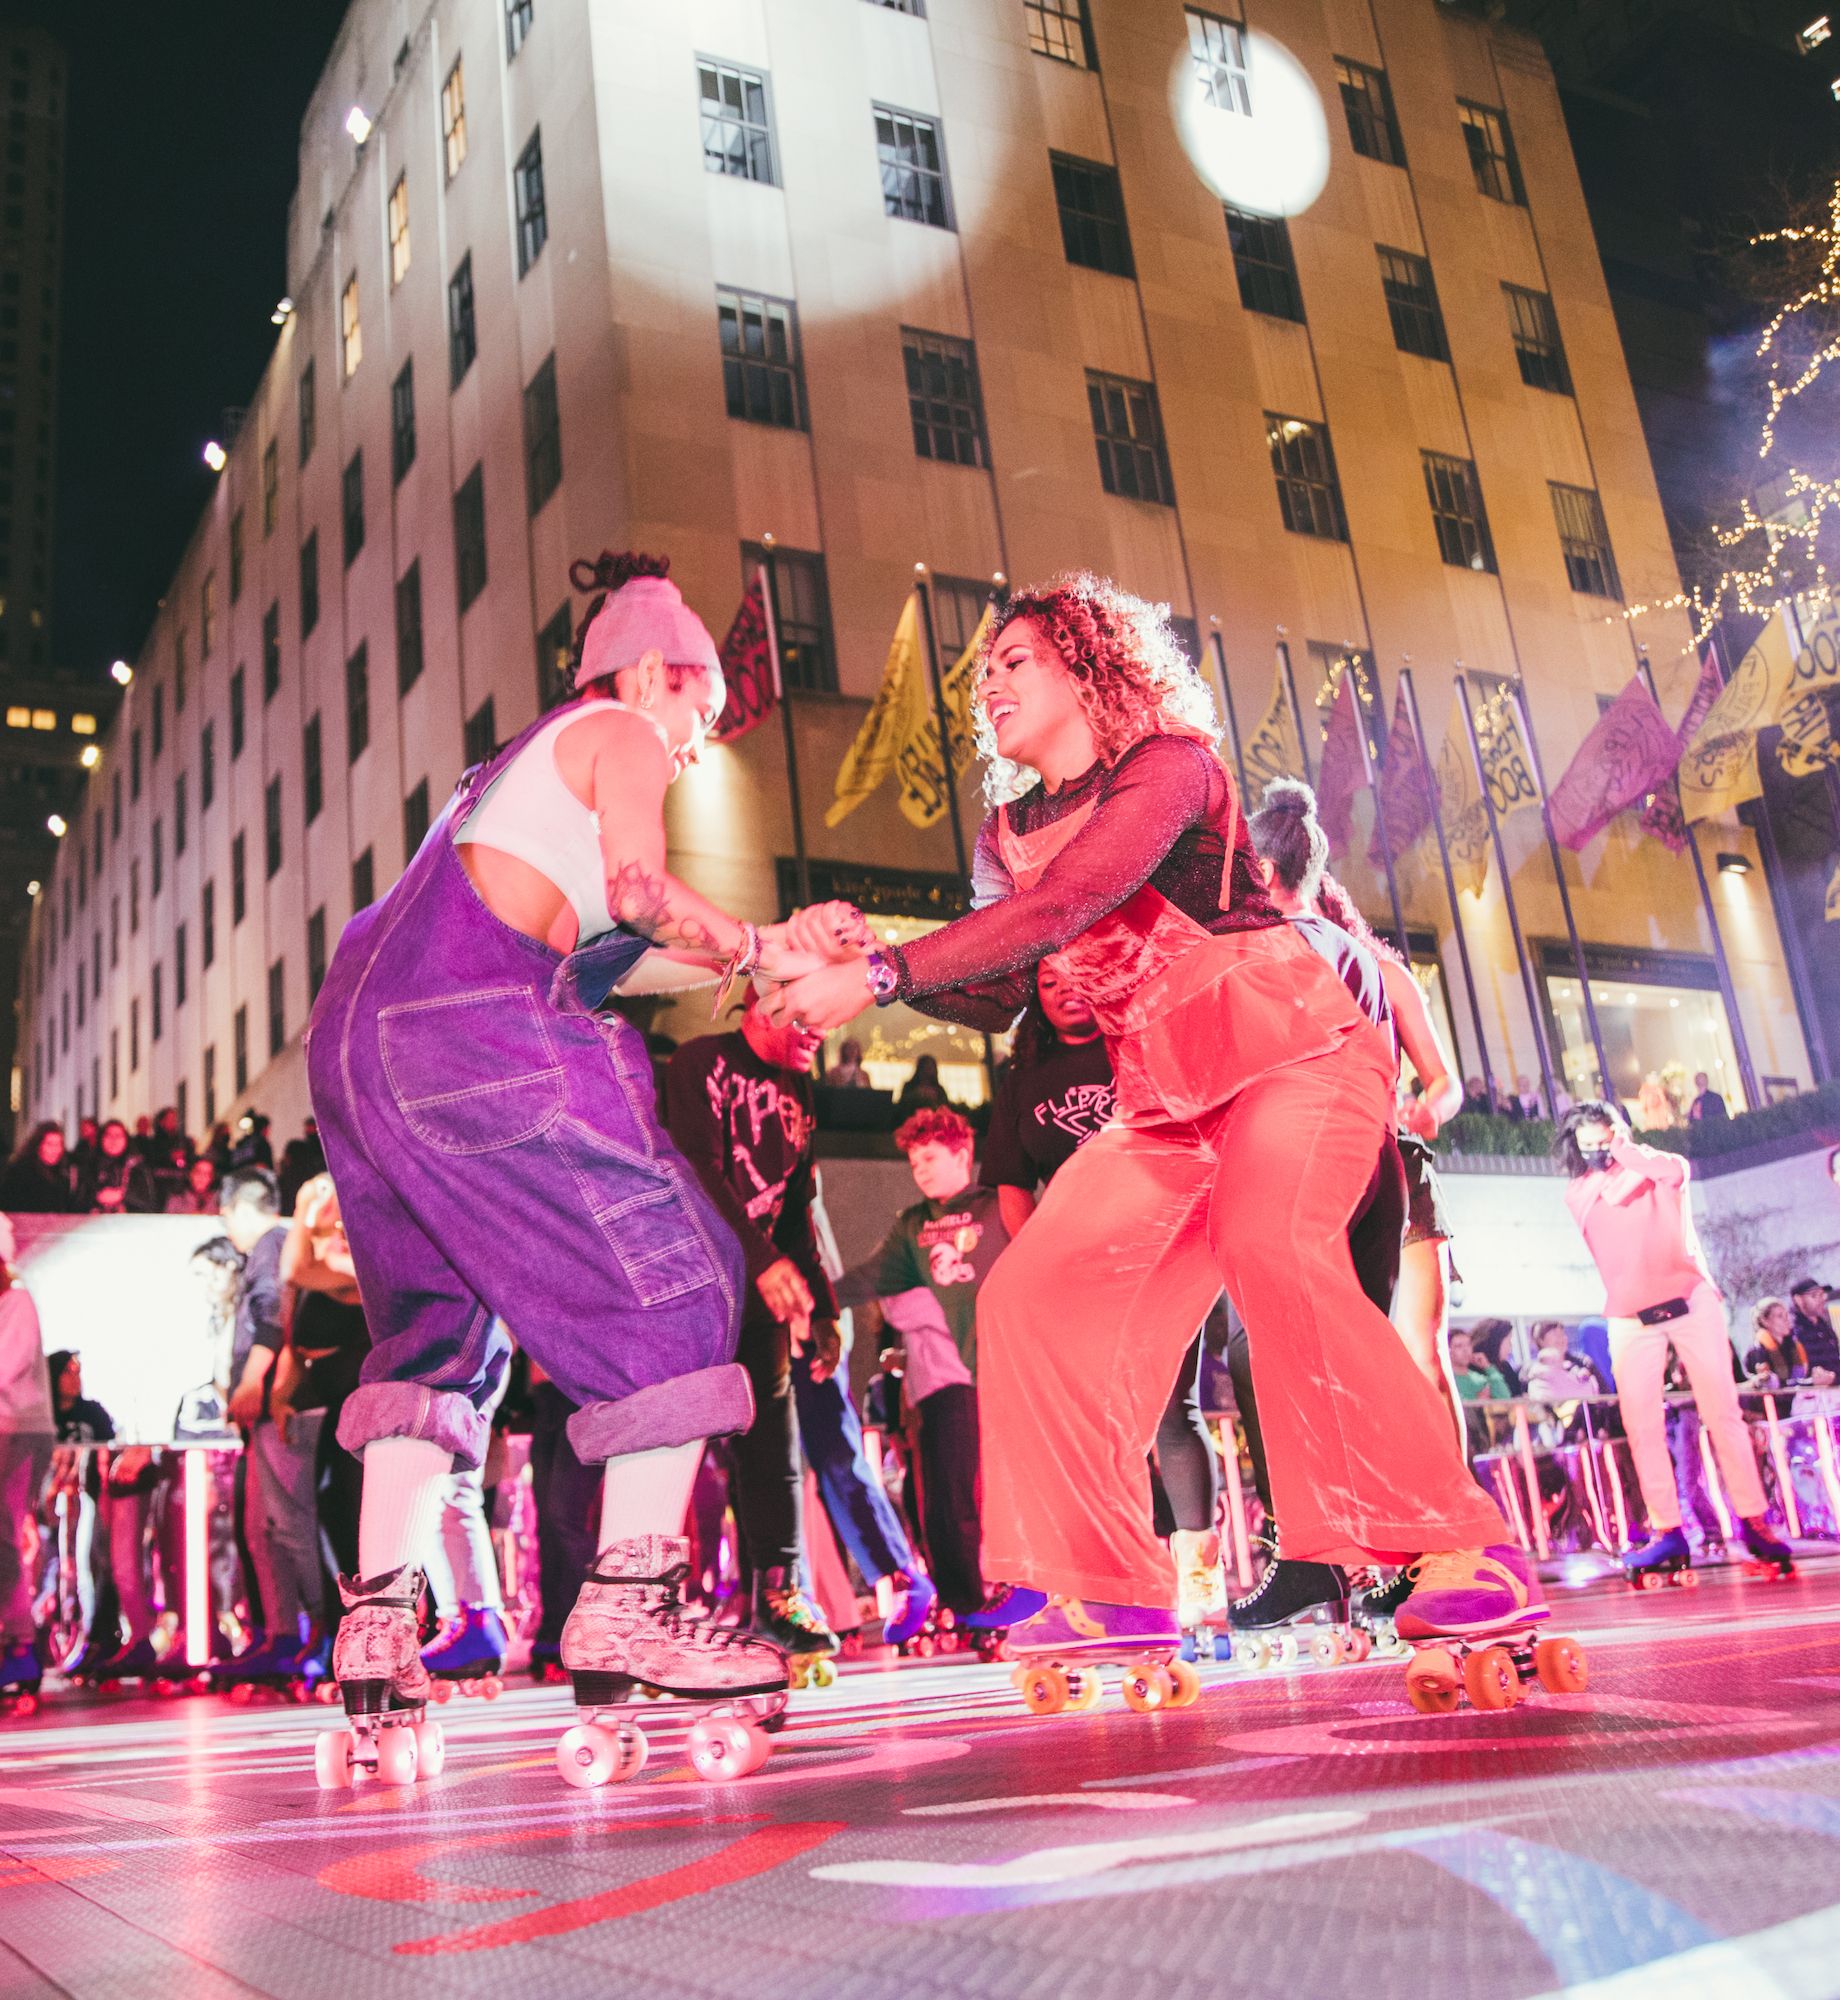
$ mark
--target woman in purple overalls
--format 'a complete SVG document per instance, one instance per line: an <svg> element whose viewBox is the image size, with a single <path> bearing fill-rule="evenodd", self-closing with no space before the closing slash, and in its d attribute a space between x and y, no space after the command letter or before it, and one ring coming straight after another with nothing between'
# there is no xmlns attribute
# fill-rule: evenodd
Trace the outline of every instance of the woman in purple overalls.
<svg viewBox="0 0 1840 2000"><path fill-rule="evenodd" d="M334 1659L349 1714L373 1717L421 1703L429 1686L417 1649L414 1595L450 1469L481 1463L493 1397L508 1362L507 1324L578 1411L568 1429L581 1459L605 1464L600 1548L563 1633L562 1658L583 1698L615 1698L634 1680L693 1697L768 1693L786 1686L785 1657L767 1642L677 1615L688 1553L681 1526L704 1440L747 1430L753 1410L747 1375L734 1361L745 1269L736 1242L659 1123L644 1038L600 1003L649 949L746 976L761 966L761 937L666 872L664 790L696 757L725 700L717 647L656 559L606 556L571 571L576 588L599 590L576 637L573 699L465 776L395 887L346 926L315 1008L307 1048L312 1095L375 1344L340 1418L339 1440L364 1462L358 1576L340 1581L347 1610Z"/></svg>

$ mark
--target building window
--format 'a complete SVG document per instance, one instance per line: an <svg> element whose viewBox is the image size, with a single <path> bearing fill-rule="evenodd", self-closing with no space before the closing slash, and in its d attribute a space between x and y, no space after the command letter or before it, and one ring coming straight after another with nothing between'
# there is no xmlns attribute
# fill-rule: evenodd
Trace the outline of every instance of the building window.
<svg viewBox="0 0 1840 2000"><path fill-rule="evenodd" d="M450 386L456 389L470 368L478 352L473 282L469 252L462 260L450 280L448 290L448 319L450 358Z"/></svg>
<svg viewBox="0 0 1840 2000"><path fill-rule="evenodd" d="M268 1011L268 1052L271 1060L281 1054L286 1042L284 1011L285 982L284 960L276 960L268 969L267 989Z"/></svg>
<svg viewBox="0 0 1840 2000"><path fill-rule="evenodd" d="M215 1045L208 1045L203 1052L203 1122L206 1127L213 1127L217 1121L216 1058Z"/></svg>
<svg viewBox="0 0 1840 2000"><path fill-rule="evenodd" d="M153 690L150 724L151 728L151 755L156 761L163 755L165 736L165 690L163 685L156 684Z"/></svg>
<svg viewBox="0 0 1840 2000"><path fill-rule="evenodd" d="M1381 280L1397 349L1436 361L1447 361L1450 355L1429 260L1408 252L1377 246Z"/></svg>
<svg viewBox="0 0 1840 2000"><path fill-rule="evenodd" d="M1271 458L1284 525L1290 532L1346 542L1346 522L1327 428L1311 421L1267 413L1266 418Z"/></svg>
<svg viewBox="0 0 1840 2000"><path fill-rule="evenodd" d="M229 526L229 583L230 601L233 606L239 601L242 591L244 572L244 511L239 507L231 516ZM202 634L201 658L208 658L211 646L211 631L207 628Z"/></svg>
<svg viewBox="0 0 1840 2000"><path fill-rule="evenodd" d="M534 517L559 486L563 475L555 360L553 351L524 390L523 407L529 513Z"/></svg>
<svg viewBox="0 0 1840 2000"><path fill-rule="evenodd" d="M272 533L278 520L278 445L272 438L262 453L262 513L263 535L266 540Z"/></svg>
<svg viewBox="0 0 1840 2000"><path fill-rule="evenodd" d="M403 807L403 827L405 866L418 850L427 833L430 820L429 789L428 781L424 777L405 799Z"/></svg>
<svg viewBox="0 0 1840 2000"><path fill-rule="evenodd" d="M140 999L136 996L130 1000L129 1031L129 1069L131 1075L138 1072L140 1056ZM65 1047L68 1047L68 1023L66 1015ZM66 995L65 1005L67 1010L68 1000Z"/></svg>
<svg viewBox="0 0 1840 2000"><path fill-rule="evenodd" d="M464 725L464 765L469 768L489 761L497 746L495 703L489 695Z"/></svg>
<svg viewBox="0 0 1840 2000"><path fill-rule="evenodd" d="M188 995L188 982L187 925L183 922L176 924L173 959L174 979L174 1009L182 1008L186 1003Z"/></svg>
<svg viewBox="0 0 1840 2000"><path fill-rule="evenodd" d="M1155 385L1088 370L1086 380L1090 412L1103 487L1109 494L1174 506L1174 493Z"/></svg>
<svg viewBox="0 0 1840 2000"><path fill-rule="evenodd" d="M109 944L109 965L111 970L116 969L120 961L120 898L114 895L110 901ZM39 970L39 990L42 995L44 977L42 949Z"/></svg>
<svg viewBox="0 0 1840 2000"><path fill-rule="evenodd" d="M514 60L530 33L533 23L533 0L505 0L506 39L507 61Z"/></svg>
<svg viewBox="0 0 1840 2000"><path fill-rule="evenodd" d="M352 865L351 878L352 909L354 915L371 905L375 900L374 877L374 851L368 846Z"/></svg>
<svg viewBox="0 0 1840 2000"><path fill-rule="evenodd" d="M415 461L416 449L413 362L411 358L406 362L391 386L392 481L399 485Z"/></svg>
<svg viewBox="0 0 1840 2000"><path fill-rule="evenodd" d="M186 702L188 676L187 665L187 637L185 628L180 626L175 634L173 684L173 702L175 716L183 712ZM70 720L73 733L91 735L95 734L95 718L74 714ZM233 534L232 548L234 577L237 553L240 546L240 534ZM240 529L242 516L240 511L233 518L233 529Z"/></svg>
<svg viewBox="0 0 1840 2000"><path fill-rule="evenodd" d="M248 1014L247 1004L237 1008L233 1020L234 1089L238 1096L247 1090L249 1081Z"/></svg>
<svg viewBox="0 0 1840 2000"><path fill-rule="evenodd" d="M1227 205L1224 210L1242 304L1247 310L1302 323L1305 315L1286 219L1265 217Z"/></svg>
<svg viewBox="0 0 1840 2000"><path fill-rule="evenodd" d="M826 568L823 556L776 547L773 552L773 590L778 613L777 628L784 685L789 689L812 692L835 692L837 681ZM747 543L742 550L744 573L749 574L766 556L763 548Z"/></svg>
<svg viewBox="0 0 1840 2000"><path fill-rule="evenodd" d="M399 284L408 271L410 263L410 237L407 182L405 173L399 175L391 191L388 207L388 236L392 286Z"/></svg>
<svg viewBox="0 0 1840 2000"><path fill-rule="evenodd" d="M246 835L240 832L233 839L231 852L232 876L231 890L232 924L234 929L245 919L247 904Z"/></svg>
<svg viewBox="0 0 1840 2000"><path fill-rule="evenodd" d="M939 130L936 122L914 114L878 105L874 107L874 121L886 215L943 228L952 228Z"/></svg>
<svg viewBox="0 0 1840 2000"><path fill-rule="evenodd" d="M423 670L424 657L419 558L398 581L395 590L395 630L399 696L406 695L420 677Z"/></svg>
<svg viewBox="0 0 1840 2000"><path fill-rule="evenodd" d="M1050 157L1064 252L1070 263L1128 278L1135 276L1133 259L1118 173L1114 167L1053 152Z"/></svg>
<svg viewBox="0 0 1840 2000"><path fill-rule="evenodd" d="M303 803L304 823L310 827L320 814L323 803L322 730L320 714L316 711L306 724L303 733Z"/></svg>
<svg viewBox="0 0 1840 2000"><path fill-rule="evenodd" d="M1208 103L1217 109L1250 116L1250 87L1243 28L1239 24L1192 8L1185 10L1192 63Z"/></svg>
<svg viewBox="0 0 1840 2000"><path fill-rule="evenodd" d="M208 969L214 962L216 954L215 911L215 879L207 879L202 886L201 903L201 969Z"/></svg>
<svg viewBox="0 0 1840 2000"><path fill-rule="evenodd" d="M754 71L706 59L698 59L703 149L706 171L771 185L777 182L768 111L766 78Z"/></svg>
<svg viewBox="0 0 1840 2000"><path fill-rule="evenodd" d="M188 842L188 774L182 771L175 778L173 788L174 854L176 858L185 852Z"/></svg>
<svg viewBox="0 0 1840 2000"><path fill-rule="evenodd" d="M1567 395L1573 391L1556 315L1550 297L1545 293L1505 284L1502 289L1507 302L1513 341L1522 380L1527 386Z"/></svg>
<svg viewBox="0 0 1840 2000"><path fill-rule="evenodd" d="M370 722L367 643L362 643L347 660L345 668L345 689L348 763L354 763L367 748L370 740Z"/></svg>
<svg viewBox="0 0 1840 2000"><path fill-rule="evenodd" d="M727 411L731 417L788 428L804 429L805 409L796 313L791 302L719 288L716 294Z"/></svg>
<svg viewBox="0 0 1840 2000"><path fill-rule="evenodd" d="M303 642L317 626L320 611L317 551L317 529L309 534L300 550L300 601L301 633ZM277 649L277 686L278 682L278 653Z"/></svg>
<svg viewBox="0 0 1840 2000"><path fill-rule="evenodd" d="M1622 593L1598 494L1591 490L1549 481L1557 525L1570 586L1575 592L1621 601Z"/></svg>
<svg viewBox="0 0 1840 2000"><path fill-rule="evenodd" d="M541 254L547 239L547 220L540 130L533 134L517 160L514 170L514 185L518 234L518 264L520 277L526 274Z"/></svg>
<svg viewBox="0 0 1840 2000"><path fill-rule="evenodd" d="M129 871L129 936L139 935L141 909L141 881L140 856L131 856ZM53 959L55 963L55 952L56 938L54 933L53 940Z"/></svg>
<svg viewBox="0 0 1840 2000"><path fill-rule="evenodd" d="M164 830L162 820L156 815L150 828L150 895L157 898L162 891L164 872ZM70 927L70 882L66 877L65 888L65 912L64 935L68 938Z"/></svg>
<svg viewBox="0 0 1840 2000"><path fill-rule="evenodd" d="M316 393L314 364L310 359L300 373L298 388L298 415L299 463L303 467L310 461L316 438Z"/></svg>
<svg viewBox="0 0 1840 2000"><path fill-rule="evenodd" d="M1482 496L1472 460L1423 451L1424 476L1442 559L1446 565L1494 573L1496 564Z"/></svg>
<svg viewBox="0 0 1840 2000"><path fill-rule="evenodd" d="M1396 167L1405 167L1406 161L1386 72L1382 69L1339 57L1335 62L1337 81L1352 144L1357 154Z"/></svg>
<svg viewBox="0 0 1840 2000"><path fill-rule="evenodd" d="M441 91L441 110L446 178L451 181L465 159L467 145L462 61L457 58L446 78Z"/></svg>
<svg viewBox="0 0 1840 2000"><path fill-rule="evenodd" d="M971 342L903 327L902 338L905 372L915 448L918 456L966 466L987 467L989 460L974 348Z"/></svg>
<svg viewBox="0 0 1840 2000"><path fill-rule="evenodd" d="M348 380L354 375L361 361L362 345L357 274L353 272L348 279L341 296L341 349L344 379Z"/></svg>
<svg viewBox="0 0 1840 2000"><path fill-rule="evenodd" d="M130 737L130 774L129 793L131 802L137 802L141 794L143 758L143 737L140 729L134 729Z"/></svg>
<svg viewBox="0 0 1840 2000"><path fill-rule="evenodd" d="M1086 0L1024 0L1024 16L1030 51L1078 67L1091 69L1097 67Z"/></svg>
<svg viewBox="0 0 1840 2000"><path fill-rule="evenodd" d="M230 757L233 764L242 753L246 739L245 669L239 667L231 677L229 710L230 730Z"/></svg>
<svg viewBox="0 0 1840 2000"><path fill-rule="evenodd" d="M282 837L282 783L279 774L269 780L265 788L264 806L265 856L265 879L272 880L281 868L283 856Z"/></svg>
<svg viewBox="0 0 1840 2000"><path fill-rule="evenodd" d="M573 629L570 608L566 601L536 636L539 712L545 712L570 696L572 689Z"/></svg>
<svg viewBox="0 0 1840 2000"><path fill-rule="evenodd" d="M152 967L151 982L150 1037L152 1042L157 1043L163 1038L164 1016L164 996L163 965L156 961Z"/></svg>
<svg viewBox="0 0 1840 2000"><path fill-rule="evenodd" d="M309 991L309 1007L316 1001L324 981L327 968L326 939L326 913L323 904L309 915L306 936L307 972Z"/></svg>
<svg viewBox="0 0 1840 2000"><path fill-rule="evenodd" d="M1484 196L1502 203L1524 205L1525 198L1506 117L1502 111L1459 99L1459 117L1476 187Z"/></svg>
<svg viewBox="0 0 1840 2000"><path fill-rule="evenodd" d="M363 547L365 536L365 523L362 454L361 450L355 452L343 472L341 484L343 552L344 564L348 568Z"/></svg>
<svg viewBox="0 0 1840 2000"><path fill-rule="evenodd" d="M459 611L464 612L483 590L487 580L487 557L482 465L476 464L454 496L453 507L457 586Z"/></svg>
<svg viewBox="0 0 1840 2000"><path fill-rule="evenodd" d="M207 722L202 728L200 734L200 812L207 811L215 800L215 722Z"/></svg>
<svg viewBox="0 0 1840 2000"><path fill-rule="evenodd" d="M264 615L262 630L262 681L264 704L272 701L279 690L281 678L281 647L279 627L279 601L270 604Z"/></svg>

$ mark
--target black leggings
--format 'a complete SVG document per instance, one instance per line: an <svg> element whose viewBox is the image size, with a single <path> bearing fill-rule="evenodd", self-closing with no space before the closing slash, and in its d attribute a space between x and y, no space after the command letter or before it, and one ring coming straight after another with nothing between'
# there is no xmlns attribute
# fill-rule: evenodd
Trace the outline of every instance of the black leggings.
<svg viewBox="0 0 1840 2000"><path fill-rule="evenodd" d="M1177 1530L1209 1531L1214 1527L1219 1497L1219 1466L1216 1451L1202 1414L1199 1396L1204 1339L1198 1334L1182 1366L1157 1431L1152 1469L1152 1492L1155 1533L1166 1538Z"/></svg>

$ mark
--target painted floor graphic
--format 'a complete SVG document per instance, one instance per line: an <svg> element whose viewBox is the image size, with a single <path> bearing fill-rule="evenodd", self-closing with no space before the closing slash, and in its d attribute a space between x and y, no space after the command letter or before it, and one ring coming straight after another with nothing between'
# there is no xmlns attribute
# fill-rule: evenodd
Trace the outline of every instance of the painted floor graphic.
<svg viewBox="0 0 1840 2000"><path fill-rule="evenodd" d="M1288 1995L1707 1996L1719 2000L1815 2000L1840 1993L1840 1561L1813 1559L1780 1587L1711 1571L1699 1591L1636 1595L1608 1584L1560 1597L1553 1621L1589 1648L1589 1692L1529 1698L1507 1713L1414 1714L1397 1660L1258 1674L1212 1666L1196 1706L1145 1716L1124 1709L1113 1683L1096 1711L1029 1718L1001 1667L954 1660L850 1667L834 1687L800 1694L765 1766L739 1781L707 1785L688 1766L683 1721L643 1708L652 1754L640 1777L584 1793L558 1780L554 1744L573 1716L565 1690L514 1685L497 1702L449 1702L445 1772L416 1787L320 1791L311 1764L314 1735L338 1725L332 1709L73 1692L0 1722L0 1998L259 1995L288 2000L520 1993L862 2000L883 1996L1211 1996L1250 1982Z"/></svg>

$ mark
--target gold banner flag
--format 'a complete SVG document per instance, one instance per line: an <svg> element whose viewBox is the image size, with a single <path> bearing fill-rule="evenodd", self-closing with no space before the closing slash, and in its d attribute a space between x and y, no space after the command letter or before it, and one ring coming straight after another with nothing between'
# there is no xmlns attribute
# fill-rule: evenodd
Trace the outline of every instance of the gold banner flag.
<svg viewBox="0 0 1840 2000"><path fill-rule="evenodd" d="M1483 693L1474 710L1477 737L1490 798L1499 819L1522 807L1539 802L1540 792L1534 779L1532 761L1522 735L1519 703L1506 685L1497 685Z"/></svg>
<svg viewBox="0 0 1840 2000"><path fill-rule="evenodd" d="M1489 862L1489 832L1485 808L1462 711L1460 695L1454 697L1450 723L1437 757L1436 782L1452 874L1458 888L1479 895L1486 881Z"/></svg>
<svg viewBox="0 0 1840 2000"><path fill-rule="evenodd" d="M896 757L900 810L913 826L924 828L937 823L947 810L948 793L939 752L938 715L930 698L924 700L921 720L901 744ZM987 606L969 642L943 677L943 691L950 732L951 768L955 783L976 760L972 713L976 661L992 618L992 610ZM922 671L923 694L930 695L925 676Z"/></svg>
<svg viewBox="0 0 1840 2000"><path fill-rule="evenodd" d="M834 828L878 788L893 769L902 747L912 741L927 716L928 693L917 596L910 592L893 635L877 694L837 774L834 800L826 812L826 825Z"/></svg>
<svg viewBox="0 0 1840 2000"><path fill-rule="evenodd" d="M1757 767L1757 731L1774 720L1789 694L1794 667L1785 615L1779 607L1750 647L1684 752L1678 771L1682 813L1688 823L1724 814L1744 802L1761 796L1762 786Z"/></svg>
<svg viewBox="0 0 1840 2000"><path fill-rule="evenodd" d="M1826 921L1840 921L1840 866L1837 866L1826 890L1824 916Z"/></svg>
<svg viewBox="0 0 1840 2000"><path fill-rule="evenodd" d="M1243 752L1248 796L1245 809L1256 811L1264 786L1278 777L1303 778L1304 763L1282 655L1276 665L1273 690L1268 709L1247 738Z"/></svg>

